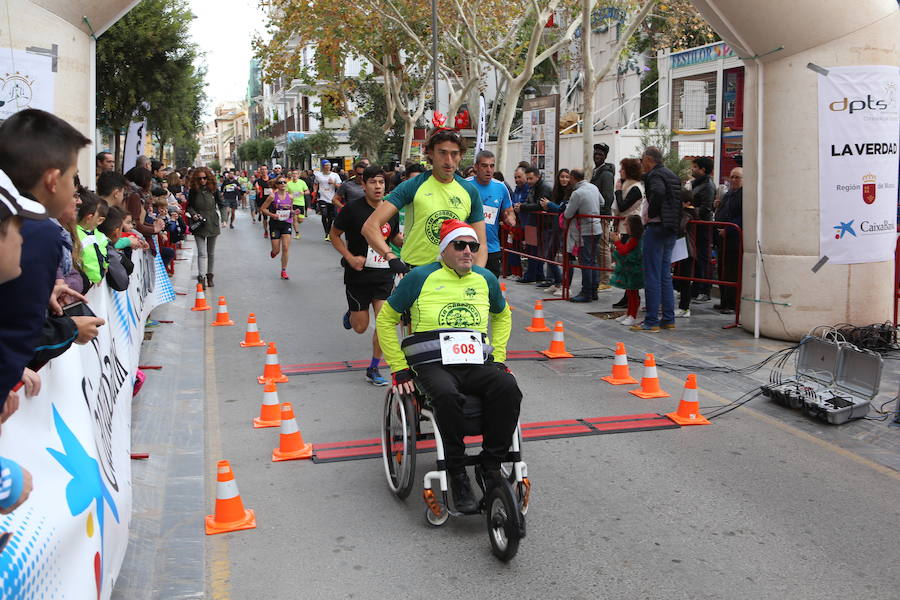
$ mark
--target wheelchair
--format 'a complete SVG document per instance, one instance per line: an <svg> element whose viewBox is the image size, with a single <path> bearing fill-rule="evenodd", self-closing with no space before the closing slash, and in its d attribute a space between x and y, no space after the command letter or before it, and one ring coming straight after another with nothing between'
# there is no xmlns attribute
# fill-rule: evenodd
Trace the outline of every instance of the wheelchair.
<svg viewBox="0 0 900 600"><path fill-rule="evenodd" d="M485 485L480 466L480 456L467 454L466 466L475 465L475 480L482 492L482 498L475 511L464 513L451 509L448 494L448 477L441 434L435 420L435 415L426 394L417 385L415 394L396 394L391 388L387 393L384 405L382 435L382 456L389 489L400 499L405 499L411 492L415 478L417 443L422 441L425 447L433 444L437 454L437 468L424 474L423 497L426 504L425 516L428 523L436 527L445 524L450 517L485 514L492 553L505 563L517 554L520 540L525 537L525 517L530 499L531 485L527 475L527 467L521 456L521 431L518 423L511 441L509 451L501 464L502 481L485 494ZM465 396L463 411L466 418L465 436L481 435L481 399L475 396ZM431 422L431 431L423 431L421 424ZM436 481L439 490L432 489Z"/></svg>

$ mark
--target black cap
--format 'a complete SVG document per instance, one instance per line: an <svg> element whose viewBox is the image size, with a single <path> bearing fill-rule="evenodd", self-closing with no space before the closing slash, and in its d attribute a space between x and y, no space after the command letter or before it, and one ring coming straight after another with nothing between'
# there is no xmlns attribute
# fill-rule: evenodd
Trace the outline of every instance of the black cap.
<svg viewBox="0 0 900 600"><path fill-rule="evenodd" d="M29 219L38 220L46 220L49 216L44 206L35 200L29 199L21 195L15 186L6 174L0 169L0 220L4 220L12 216L18 216Z"/></svg>
<svg viewBox="0 0 900 600"><path fill-rule="evenodd" d="M597 143L593 145L593 147L595 151L599 150L606 154L610 153L609 152L609 146L603 143Z"/></svg>

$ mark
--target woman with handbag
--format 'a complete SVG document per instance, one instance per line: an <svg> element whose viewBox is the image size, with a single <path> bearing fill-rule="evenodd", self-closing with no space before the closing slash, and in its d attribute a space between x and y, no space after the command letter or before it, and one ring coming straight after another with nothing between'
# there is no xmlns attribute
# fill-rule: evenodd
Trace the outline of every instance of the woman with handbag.
<svg viewBox="0 0 900 600"><path fill-rule="evenodd" d="M220 231L218 207L220 200L215 178L211 170L205 167L198 167L192 172L186 212L189 217L189 227L196 240L197 251L198 281L205 288L214 286L213 278L215 243Z"/></svg>

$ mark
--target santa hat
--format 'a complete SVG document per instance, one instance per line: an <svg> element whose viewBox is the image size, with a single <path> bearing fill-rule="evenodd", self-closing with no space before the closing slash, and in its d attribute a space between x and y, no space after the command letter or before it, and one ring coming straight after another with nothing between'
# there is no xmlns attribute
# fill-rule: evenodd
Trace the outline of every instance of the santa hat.
<svg viewBox="0 0 900 600"><path fill-rule="evenodd" d="M450 243L456 238L464 236L469 236L478 239L476 232L470 225L457 219L447 219L442 224L440 230L440 252L443 252Z"/></svg>

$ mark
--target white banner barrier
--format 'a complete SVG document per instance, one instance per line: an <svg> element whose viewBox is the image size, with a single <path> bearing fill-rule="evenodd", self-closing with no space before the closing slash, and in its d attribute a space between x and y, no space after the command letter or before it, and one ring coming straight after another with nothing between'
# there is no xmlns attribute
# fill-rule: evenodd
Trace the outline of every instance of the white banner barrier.
<svg viewBox="0 0 900 600"><path fill-rule="evenodd" d="M900 69L890 66L827 67L828 75L819 75L818 92L820 203L820 257L827 257L831 263L848 264L888 261L893 259L897 232L898 138L900 123L898 92Z"/></svg>
<svg viewBox="0 0 900 600"><path fill-rule="evenodd" d="M28 500L11 515L0 517L0 532L12 532L7 546L0 553L0 598L109 598L127 549L132 503L130 459L131 445L131 402L146 318L154 307L175 297L159 258L139 250L133 253L135 268L126 292L114 292L103 283L87 294L90 310L106 321L97 338L87 345L75 345L41 369L42 391L36 398L21 398L19 410L3 425L0 437L0 455L16 461L32 474L34 488Z"/></svg>

